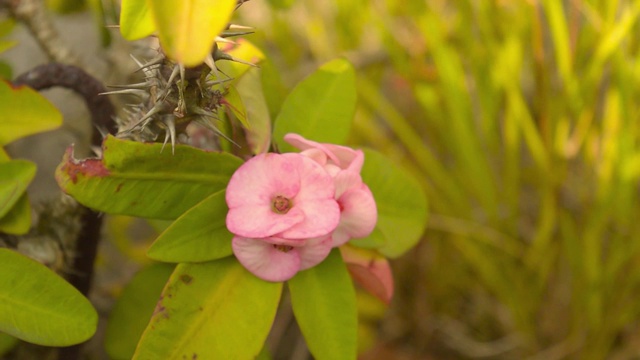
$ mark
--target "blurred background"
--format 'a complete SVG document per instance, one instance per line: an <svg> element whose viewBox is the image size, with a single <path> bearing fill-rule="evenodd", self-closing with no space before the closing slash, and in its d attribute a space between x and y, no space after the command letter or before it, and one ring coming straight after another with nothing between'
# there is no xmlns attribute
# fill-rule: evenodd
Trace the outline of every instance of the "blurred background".
<svg viewBox="0 0 640 360"><path fill-rule="evenodd" d="M352 145L375 147L415 174L425 189L430 206L428 227L418 247L392 262L396 281L395 298L389 308L362 293L360 299L362 359L640 359L640 22L640 0L331 0L250 0L237 11L234 22L256 28L256 33L246 37L263 51L267 58L261 65L264 90L271 114L277 114L280 104L294 85L319 65L336 57L347 57L356 67L359 104L350 139ZM117 2L103 1L103 12L96 12L96 1L49 0L62 36L106 82L128 75L136 64L126 65L132 46L101 25L117 23ZM109 269L126 273L127 266L114 266L109 257L119 257L135 264L143 262L144 243L132 244L124 230L131 220L114 217L107 226L111 239L102 255L103 280L97 291L117 295L127 275L108 277ZM22 43L5 54L14 67L29 39L23 38ZM75 24L85 32L64 31Z"/></svg>

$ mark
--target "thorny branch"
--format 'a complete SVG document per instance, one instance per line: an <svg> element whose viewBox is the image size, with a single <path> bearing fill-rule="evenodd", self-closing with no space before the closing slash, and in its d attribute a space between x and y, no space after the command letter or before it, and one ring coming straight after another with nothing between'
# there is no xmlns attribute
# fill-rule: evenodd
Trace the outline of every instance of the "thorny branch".
<svg viewBox="0 0 640 360"><path fill-rule="evenodd" d="M54 87L60 87L72 90L83 98L90 112L94 129L92 139L92 146L100 146L102 139L101 131L116 133L116 125L113 119L115 115L114 108L108 98L98 94L107 91L101 83L78 67L53 63L39 66L15 78L14 85L25 85L39 91ZM102 220L98 213L85 208L81 220L82 226L75 244L75 255L67 280L84 295L88 295L91 286L95 261L100 235ZM59 352L58 358L62 360L74 360L79 358L80 344L62 349Z"/></svg>

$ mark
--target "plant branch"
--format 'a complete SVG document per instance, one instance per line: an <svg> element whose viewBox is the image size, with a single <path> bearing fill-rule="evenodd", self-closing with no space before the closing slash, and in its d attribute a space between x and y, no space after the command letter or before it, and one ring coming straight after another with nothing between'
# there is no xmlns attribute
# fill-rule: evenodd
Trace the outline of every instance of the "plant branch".
<svg viewBox="0 0 640 360"><path fill-rule="evenodd" d="M60 87L72 90L83 98L90 112L94 128L91 145L100 146L102 139L101 131L116 132L116 125L113 119L115 115L114 107L106 96L99 96L99 94L106 91L103 85L96 79L79 68L74 66L53 63L39 66L15 78L14 85L25 85L39 91L55 87ZM102 219L97 213L85 207L81 220L81 229L75 244L75 255L67 280L83 294L87 296L91 287L95 260L101 231ZM74 360L79 358L80 350L80 345L59 349L58 359Z"/></svg>
<svg viewBox="0 0 640 360"><path fill-rule="evenodd" d="M62 40L45 8L43 0L0 0L0 7L7 9L14 18L25 25L46 54L52 61L75 65L81 65L80 59Z"/></svg>

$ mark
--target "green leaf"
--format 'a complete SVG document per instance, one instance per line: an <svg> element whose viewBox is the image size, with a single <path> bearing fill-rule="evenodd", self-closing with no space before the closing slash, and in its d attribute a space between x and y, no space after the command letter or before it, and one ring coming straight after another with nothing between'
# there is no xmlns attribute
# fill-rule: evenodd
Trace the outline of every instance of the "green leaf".
<svg viewBox="0 0 640 360"><path fill-rule="evenodd" d="M153 314L154 309L164 287L175 267L174 265L155 263L139 271L128 284L112 310L107 325L105 337L105 349L110 358L114 360L127 360L132 358L139 340Z"/></svg>
<svg viewBox="0 0 640 360"><path fill-rule="evenodd" d="M0 218L4 217L15 205L26 190L28 185L36 174L36 165L29 161L25 160L13 160L11 161L0 163Z"/></svg>
<svg viewBox="0 0 640 360"><path fill-rule="evenodd" d="M230 154L204 151L189 146L175 145L175 155L169 150L161 152L162 144L152 144L121 140L108 135L103 145L103 159L88 159L80 161L73 159L73 149L69 148L56 172L56 178L61 188L85 206L108 213L169 220L176 218L211 194L226 188L229 179L236 169L242 164L242 160Z"/></svg>
<svg viewBox="0 0 640 360"><path fill-rule="evenodd" d="M242 125L242 126L246 128L250 127L247 117L246 110L243 101L238 92L234 86L231 86L226 89L226 93L224 97L223 103L225 106Z"/></svg>
<svg viewBox="0 0 640 360"><path fill-rule="evenodd" d="M314 358L319 360L328 359L357 359L357 312L355 291L349 274L338 249L333 249L327 258L319 265L298 273L288 282L294 314L311 352Z"/></svg>
<svg viewBox="0 0 640 360"><path fill-rule="evenodd" d="M0 357L2 356L9 351L13 349L14 346L18 344L18 339L14 337L4 333L0 332Z"/></svg>
<svg viewBox="0 0 640 360"><path fill-rule="evenodd" d="M0 260L3 276L0 276L0 331L35 344L49 346L67 346L83 342L92 336L96 331L98 316L91 304L84 296L62 278L43 265L20 254L7 249L0 249Z"/></svg>
<svg viewBox="0 0 640 360"><path fill-rule="evenodd" d="M240 38L235 44L220 44L220 49L234 58L239 59L252 64L257 64L266 57L265 56L260 49L245 39ZM220 61L215 64L221 72L234 79L239 79L248 71L255 67L235 61Z"/></svg>
<svg viewBox="0 0 640 360"><path fill-rule="evenodd" d="M25 86L14 87L4 80L0 80L0 107L2 110L2 121L0 121L0 146L7 144L17 139L40 132L54 129L62 124L62 117L59 111L45 98L32 89Z"/></svg>
<svg viewBox="0 0 640 360"><path fill-rule="evenodd" d="M243 268L233 256L215 261L195 264L182 264L178 265L163 292L151 321L143 335L133 359L253 359L260 353L274 319L282 288L282 283L266 282L256 277Z"/></svg>
<svg viewBox="0 0 640 360"><path fill-rule="evenodd" d="M236 88L245 103L252 105L247 108L247 115L250 126L245 130L247 142L253 154L258 154L267 152L270 146L271 136L271 120L268 107L266 101L261 85L260 69L256 68L249 70L237 83Z"/></svg>
<svg viewBox="0 0 640 360"><path fill-rule="evenodd" d="M200 262L219 259L232 254L231 242L233 235L227 230L225 221L228 210L225 199L224 189L210 196L189 210L180 217L165 231L161 234L148 250L147 255L154 260L169 262Z"/></svg>
<svg viewBox="0 0 640 360"><path fill-rule="evenodd" d="M355 111L356 101L355 72L351 64L343 59L337 59L323 65L315 72L298 84L284 102L275 123L273 139L282 152L290 152L296 150L283 140L284 135L290 132L296 133L315 141L339 144L344 143L348 135Z"/></svg>
<svg viewBox="0 0 640 360"><path fill-rule="evenodd" d="M152 34L155 30L155 26L152 14L149 7L149 1L145 0L122 0L121 4L120 25L120 31L123 37L128 40L135 40L143 38Z"/></svg>
<svg viewBox="0 0 640 360"><path fill-rule="evenodd" d="M417 180L411 175L378 152L373 150L365 149L365 161L362 171L363 182L368 185L373 194L376 201L378 212L378 221L374 232L367 238L350 240L352 245L376 249L387 257L398 257L417 243L424 231L427 221L427 202L424 191Z"/></svg>
<svg viewBox="0 0 640 360"><path fill-rule="evenodd" d="M0 231L8 234L19 235L25 234L29 231L31 224L31 209L27 194L23 193L16 203L6 215L0 218Z"/></svg>
<svg viewBox="0 0 640 360"><path fill-rule="evenodd" d="M153 15L162 47L165 53L171 58L188 67L196 66L202 63L207 55L211 53L215 39L226 26L236 5L237 0L184 0L180 1L170 0L148 0Z"/></svg>

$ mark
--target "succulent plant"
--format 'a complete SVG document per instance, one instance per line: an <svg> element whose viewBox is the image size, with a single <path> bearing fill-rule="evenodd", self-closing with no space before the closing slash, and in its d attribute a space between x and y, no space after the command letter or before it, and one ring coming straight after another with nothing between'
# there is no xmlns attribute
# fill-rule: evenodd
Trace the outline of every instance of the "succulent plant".
<svg viewBox="0 0 640 360"><path fill-rule="evenodd" d="M156 57L144 63L132 56L144 75L144 82L113 87L117 90L103 93L105 95L126 94L135 95L141 99L137 102L129 105L125 108L126 116L116 119L119 128L118 137L135 139L139 141L152 142L162 140L165 145L170 141L173 149L179 134L185 134L188 124L197 123L212 131L216 136L216 140L222 137L230 141L218 128L217 124L220 120L219 111L226 103L224 98L228 90L228 83L234 79L222 72L215 63L219 61L233 61L252 66L256 65L229 55L219 47L217 43L234 43L228 38L253 33L251 28L238 25L230 25L218 37L212 51L203 64L195 67L187 68L167 58L160 49Z"/></svg>

